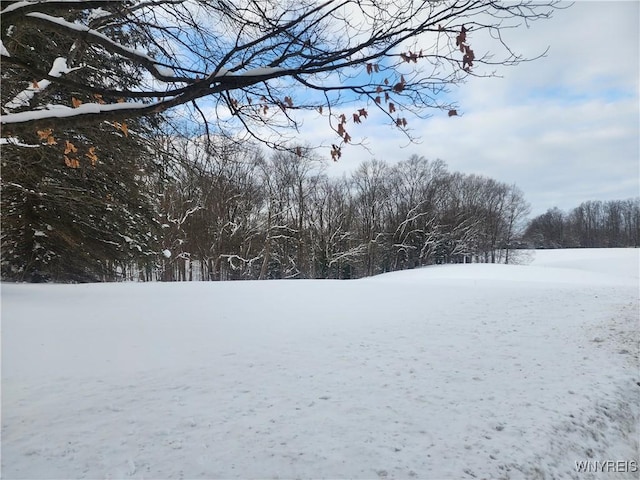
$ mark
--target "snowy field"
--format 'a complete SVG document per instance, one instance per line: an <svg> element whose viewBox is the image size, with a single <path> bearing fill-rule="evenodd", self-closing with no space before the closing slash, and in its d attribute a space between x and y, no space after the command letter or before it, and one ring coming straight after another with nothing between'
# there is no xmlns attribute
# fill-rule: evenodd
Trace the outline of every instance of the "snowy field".
<svg viewBox="0 0 640 480"><path fill-rule="evenodd" d="M637 478L639 401L639 251L635 249L537 251L530 266L470 264L432 267L353 281L285 281L170 284L2 285L2 478L121 479L287 478L420 479L582 479ZM601 462L609 462L605 472L577 472L576 461L591 470L601 469Z"/></svg>

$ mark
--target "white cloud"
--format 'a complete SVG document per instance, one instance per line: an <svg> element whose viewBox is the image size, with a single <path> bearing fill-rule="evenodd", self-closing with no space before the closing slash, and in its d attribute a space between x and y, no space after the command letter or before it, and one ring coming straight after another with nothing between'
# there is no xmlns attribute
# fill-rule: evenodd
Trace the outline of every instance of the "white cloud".
<svg viewBox="0 0 640 480"><path fill-rule="evenodd" d="M529 29L523 28L508 31L506 39L517 52L531 57L550 47L547 57L511 68L502 68L498 72L503 78L475 78L451 92L460 104L463 116L450 118L438 111L428 120L408 120L421 142L405 148L407 141L395 128L378 124L373 117L353 129L352 137L367 136L370 152L353 146L346 149L342 160L328 170L337 174L352 169L361 161L373 157L391 162L405 159L415 153L431 159L441 158L447 162L451 170L488 175L498 180L519 185L532 205L532 214L539 214L554 206L568 210L587 200L621 199L640 195L640 177L639 46L640 2L577 2L568 9L556 11L552 19L534 23ZM318 139L318 131L310 134Z"/></svg>

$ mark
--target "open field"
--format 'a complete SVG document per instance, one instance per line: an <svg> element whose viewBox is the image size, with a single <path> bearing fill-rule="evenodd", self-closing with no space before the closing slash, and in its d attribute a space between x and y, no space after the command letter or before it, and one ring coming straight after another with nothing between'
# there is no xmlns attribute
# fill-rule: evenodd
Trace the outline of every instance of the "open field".
<svg viewBox="0 0 640 480"><path fill-rule="evenodd" d="M350 281L306 280L168 284L2 285L2 478L158 478L375 478L468 479L637 478L640 401L639 348L639 249L537 251L530 266L476 264L439 266ZM577 472L576 461L593 469L605 461L619 462L606 473Z"/></svg>

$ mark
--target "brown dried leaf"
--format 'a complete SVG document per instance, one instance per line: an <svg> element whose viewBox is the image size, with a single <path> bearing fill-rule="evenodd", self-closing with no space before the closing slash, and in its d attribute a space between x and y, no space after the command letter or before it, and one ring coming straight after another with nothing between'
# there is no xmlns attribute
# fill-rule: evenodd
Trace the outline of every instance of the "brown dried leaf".
<svg viewBox="0 0 640 480"><path fill-rule="evenodd" d="M66 155L64 155L64 157L65 163L67 167L75 169L80 167L80 164L78 159L74 158L70 158Z"/></svg>
<svg viewBox="0 0 640 480"><path fill-rule="evenodd" d="M458 115L457 110L453 109L448 111L448 115L449 117L456 116Z"/></svg>
<svg viewBox="0 0 640 480"><path fill-rule="evenodd" d="M95 146L91 146L93 147L90 147L88 153L85 154L86 157L90 159L92 167L93 166L95 166L97 162L98 158L96 154L95 153Z"/></svg>
<svg viewBox="0 0 640 480"><path fill-rule="evenodd" d="M389 103L389 113L394 113L396 111L395 104L393 103Z"/></svg>
<svg viewBox="0 0 640 480"><path fill-rule="evenodd" d="M75 97L72 97L72 104L74 108L78 108L82 103L83 102Z"/></svg>
<svg viewBox="0 0 640 480"><path fill-rule="evenodd" d="M359 115L356 113L353 114L353 119L354 123L358 123L357 124L361 123L361 121Z"/></svg>
<svg viewBox="0 0 640 480"><path fill-rule="evenodd" d="M36 132L41 140L46 140L52 133L52 129L50 128L47 129L39 130Z"/></svg>
<svg viewBox="0 0 640 480"><path fill-rule="evenodd" d="M76 153L78 150L76 146L75 148L75 145L67 140L66 143L64 153L65 155L71 153Z"/></svg>
<svg viewBox="0 0 640 480"><path fill-rule="evenodd" d="M341 156L341 148L334 144L332 145L332 149L330 153L333 160L335 163Z"/></svg>
<svg viewBox="0 0 640 480"><path fill-rule="evenodd" d="M467 43L466 42L466 33L467 31L463 25L459 34L457 35L456 40L456 46L460 47L461 51L465 51L463 49L463 44Z"/></svg>

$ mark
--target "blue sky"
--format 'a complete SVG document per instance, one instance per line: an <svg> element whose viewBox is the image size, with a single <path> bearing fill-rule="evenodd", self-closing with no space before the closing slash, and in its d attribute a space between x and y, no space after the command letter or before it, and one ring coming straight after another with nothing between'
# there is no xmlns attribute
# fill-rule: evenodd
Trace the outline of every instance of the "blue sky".
<svg viewBox="0 0 640 480"><path fill-rule="evenodd" d="M376 158L392 163L416 154L432 159L440 158L446 161L450 170L487 175L500 181L519 185L532 207L532 215L540 214L553 207L569 210L587 200L623 199L640 195L639 29L640 21L640 3L636 1L616 2L577 1L570 8L556 11L552 19L507 32L507 43L516 51L526 56L535 56L549 47L547 56L533 62L498 69L499 78L473 78L450 92L459 104L462 116L450 118L438 112L426 120L410 119L411 126L420 143L411 144L395 130L371 117L352 134L354 140L364 137L368 149L352 146L345 150L340 161L329 166L329 174L341 174L353 169L364 160ZM319 140L332 140L325 125L317 124L322 132L314 130L315 121L310 121L302 128L301 137L315 144Z"/></svg>

